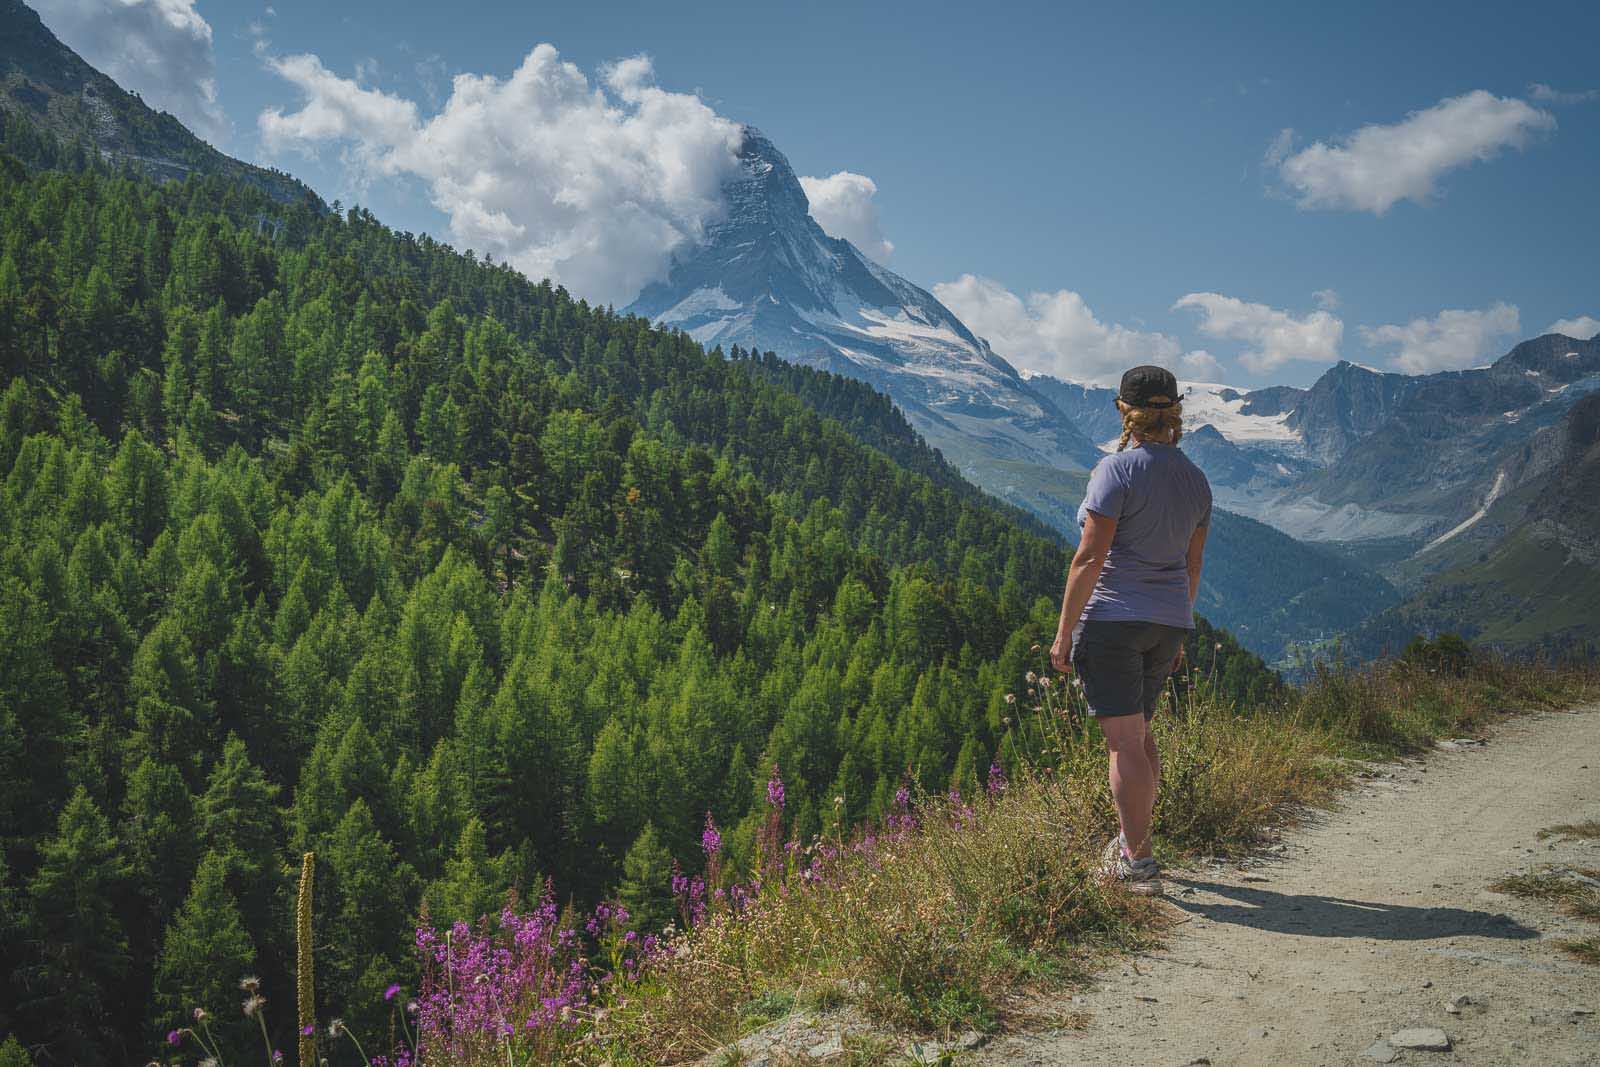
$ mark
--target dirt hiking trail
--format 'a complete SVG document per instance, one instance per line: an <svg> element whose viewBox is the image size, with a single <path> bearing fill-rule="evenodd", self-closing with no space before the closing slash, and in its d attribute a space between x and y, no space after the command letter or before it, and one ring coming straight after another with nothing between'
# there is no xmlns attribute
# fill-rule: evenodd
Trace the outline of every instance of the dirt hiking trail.
<svg viewBox="0 0 1600 1067"><path fill-rule="evenodd" d="M1096 984L1061 1007L1088 1015L1086 1028L1001 1037L978 1055L981 1064L1253 1065L1413 1064L1600 1064L1600 968L1579 963L1556 949L1555 939L1589 936L1600 928L1561 916L1545 902L1496 894L1487 887L1498 879L1549 865L1600 868L1600 841L1538 840L1536 832L1554 825L1600 818L1600 704L1568 712L1528 715L1495 727L1485 744L1443 745L1424 760L1374 766L1337 808L1286 834L1281 844L1246 868L1233 864L1167 872L1167 897L1178 921L1163 948L1119 961ZM1395 1032L1419 1026L1444 1030L1449 1051L1398 1050L1385 1043ZM1445 1005L1463 995L1472 1000L1450 1014Z"/></svg>

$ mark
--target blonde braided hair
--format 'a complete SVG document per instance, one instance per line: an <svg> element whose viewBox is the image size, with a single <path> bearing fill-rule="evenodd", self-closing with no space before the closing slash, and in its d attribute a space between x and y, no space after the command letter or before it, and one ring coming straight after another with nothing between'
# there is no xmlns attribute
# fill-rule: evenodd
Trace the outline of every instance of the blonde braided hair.
<svg viewBox="0 0 1600 1067"><path fill-rule="evenodd" d="M1182 402L1178 401L1166 408L1154 408L1136 407L1118 399L1115 404L1122 415L1123 428L1117 451L1123 451L1135 434L1145 438L1162 439L1170 432L1171 438L1169 443L1176 445L1182 437ZM1151 399L1161 400L1165 398L1156 397Z"/></svg>

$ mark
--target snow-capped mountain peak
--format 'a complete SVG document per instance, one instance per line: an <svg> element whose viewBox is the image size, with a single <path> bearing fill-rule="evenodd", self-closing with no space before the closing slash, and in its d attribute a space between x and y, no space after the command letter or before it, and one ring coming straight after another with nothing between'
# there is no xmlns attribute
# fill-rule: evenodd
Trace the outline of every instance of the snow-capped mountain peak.
<svg viewBox="0 0 1600 1067"><path fill-rule="evenodd" d="M988 458L1015 459L1077 469L1093 463L1094 445L930 293L869 259L846 240L828 236L810 214L804 190L784 155L758 130L747 126L739 154L740 173L724 185L725 214L708 228L704 242L676 260L667 279L648 286L627 310L680 328L708 347L741 345L866 381L890 394L929 441L962 466Z"/></svg>

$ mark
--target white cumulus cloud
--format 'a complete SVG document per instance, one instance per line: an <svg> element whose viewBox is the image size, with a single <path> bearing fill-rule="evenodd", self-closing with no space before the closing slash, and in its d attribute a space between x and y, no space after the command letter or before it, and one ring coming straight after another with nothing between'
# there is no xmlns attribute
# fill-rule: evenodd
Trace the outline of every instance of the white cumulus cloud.
<svg viewBox="0 0 1600 1067"><path fill-rule="evenodd" d="M1174 303L1173 309L1193 309L1201 314L1200 331L1210 337L1244 342L1247 346L1240 358L1247 368L1258 373L1276 369L1291 361L1331 362L1337 359L1343 335L1343 321L1324 308L1298 317L1289 311L1210 292L1187 294Z"/></svg>
<svg viewBox="0 0 1600 1067"><path fill-rule="evenodd" d="M933 294L1008 361L1027 371L1080 382L1112 382L1130 366L1145 363L1170 365L1178 358L1182 348L1174 339L1158 332L1146 332L1100 321L1079 294L1070 290L1031 293L1024 299L993 280L966 273L954 281L933 286Z"/></svg>
<svg viewBox="0 0 1600 1067"><path fill-rule="evenodd" d="M190 0L32 0L45 25L90 64L157 109L170 112L200 136L217 144L226 141L232 128L218 101L212 29Z"/></svg>
<svg viewBox="0 0 1600 1067"><path fill-rule="evenodd" d="M1388 125L1370 124L1332 143L1317 142L1291 154L1290 131L1281 133L1267 154L1268 165L1274 166L1301 208L1368 211L1381 215L1403 199L1424 203L1434 194L1438 180L1447 172L1474 162L1489 160L1508 148L1523 148L1536 134L1554 129L1557 120L1549 113L1516 98L1501 98L1483 90L1475 90L1409 114L1402 121Z"/></svg>
<svg viewBox="0 0 1600 1067"><path fill-rule="evenodd" d="M1223 381L1226 373L1225 368L1219 360L1206 350L1193 350L1182 357L1181 364L1187 378L1191 380L1209 383L1218 383Z"/></svg>
<svg viewBox="0 0 1600 1067"><path fill-rule="evenodd" d="M339 144L362 180L408 175L422 180L458 242L510 262L534 278L549 277L594 302L626 303L647 283L666 274L674 250L696 241L722 209L722 182L734 172L742 132L739 124L718 115L696 95L666 91L655 85L651 60L641 55L603 67L594 81L547 44L540 44L505 78L459 73L441 110L425 119L415 102L330 72L314 54L268 58L268 66L301 92L304 103L292 113L269 107L258 118L264 146L273 153L291 148L314 152L322 142Z"/></svg>
<svg viewBox="0 0 1600 1067"><path fill-rule="evenodd" d="M799 180L810 204L810 213L828 236L845 239L866 255L880 263L886 264L895 247L882 232L874 199L877 189L876 183L867 176L847 171L841 171L825 178L800 176Z"/></svg>
<svg viewBox="0 0 1600 1067"><path fill-rule="evenodd" d="M1547 327L1543 333L1556 333L1577 339L1591 339L1600 333L1600 319L1585 314L1571 318L1558 320Z"/></svg>
<svg viewBox="0 0 1600 1067"><path fill-rule="evenodd" d="M1600 89L1592 89L1580 91L1561 91L1543 83L1532 83L1528 88L1530 97L1541 102L1564 106L1585 103L1600 99Z"/></svg>
<svg viewBox="0 0 1600 1067"><path fill-rule="evenodd" d="M1362 338L1371 348L1394 346L1393 363L1398 369L1408 374L1423 374L1479 366L1499 354L1504 339L1520 331L1519 309L1514 305L1498 302L1481 310L1447 309L1432 318L1420 317L1408 323L1361 327Z"/></svg>

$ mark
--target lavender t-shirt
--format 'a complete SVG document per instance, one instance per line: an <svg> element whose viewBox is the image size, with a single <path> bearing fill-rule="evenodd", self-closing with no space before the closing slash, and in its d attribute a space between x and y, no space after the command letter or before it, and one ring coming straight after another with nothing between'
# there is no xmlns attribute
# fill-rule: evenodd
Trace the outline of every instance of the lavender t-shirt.
<svg viewBox="0 0 1600 1067"><path fill-rule="evenodd" d="M1084 620L1145 621L1192 629L1193 623L1186 566L1187 548L1196 529L1210 522L1212 495L1207 479L1197 466L1175 446L1148 442L1102 458L1092 473L1077 517L1081 529L1089 512L1117 520L1118 524L1104 568L1084 613Z"/></svg>

